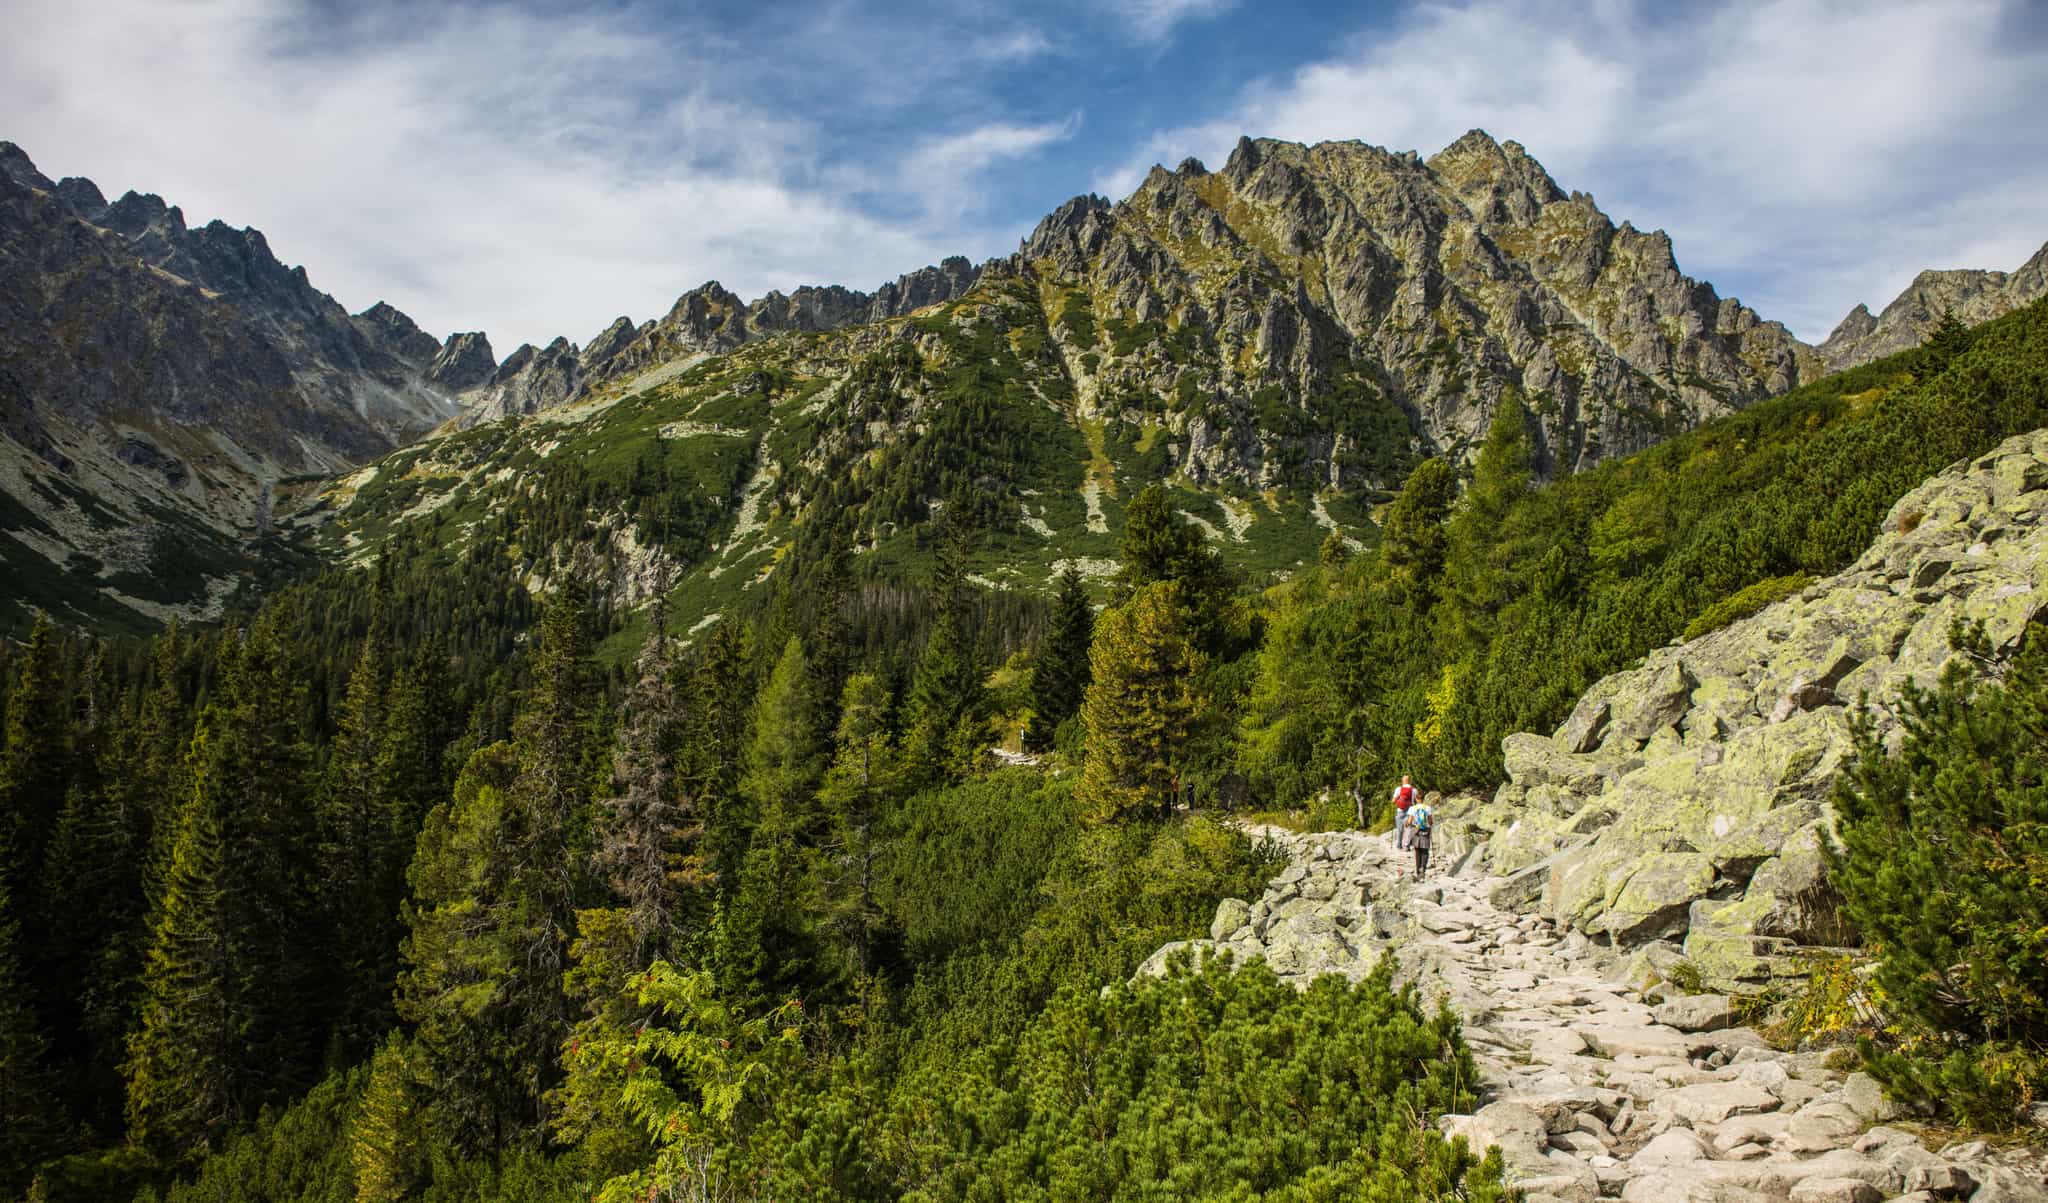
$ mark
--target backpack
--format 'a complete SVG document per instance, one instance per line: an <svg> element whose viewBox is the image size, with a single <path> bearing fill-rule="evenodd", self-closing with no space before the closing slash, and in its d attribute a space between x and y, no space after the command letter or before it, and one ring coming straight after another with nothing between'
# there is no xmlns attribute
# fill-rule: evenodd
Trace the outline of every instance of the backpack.
<svg viewBox="0 0 2048 1203"><path fill-rule="evenodd" d="M1427 833L1431 827L1431 813L1427 807L1420 807L1414 813L1413 822L1417 833Z"/></svg>
<svg viewBox="0 0 2048 1203"><path fill-rule="evenodd" d="M1414 804L1416 800L1417 790L1411 785L1405 785L1398 788L1396 792L1396 804L1399 809L1406 810Z"/></svg>

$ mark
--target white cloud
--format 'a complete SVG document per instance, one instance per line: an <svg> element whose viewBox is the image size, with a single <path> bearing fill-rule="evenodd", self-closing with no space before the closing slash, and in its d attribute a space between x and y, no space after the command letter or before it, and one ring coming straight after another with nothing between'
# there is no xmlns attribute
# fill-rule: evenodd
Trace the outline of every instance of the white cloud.
<svg viewBox="0 0 2048 1203"><path fill-rule="evenodd" d="M1053 52L1052 42L1041 32L1030 28L1021 28L1007 32L977 37L968 44L968 51L971 56L980 60L996 62L1017 62L1032 59Z"/></svg>
<svg viewBox="0 0 2048 1203"><path fill-rule="evenodd" d="M991 123L959 134L926 140L910 157L909 166L917 172L946 177L977 171L999 161L1032 155L1071 136L1078 123L1078 117L1059 122L1030 124Z"/></svg>
<svg viewBox="0 0 2048 1203"><path fill-rule="evenodd" d="M1168 37L1176 27L1185 22L1212 18L1228 11L1236 6L1238 0L1108 0L1106 8L1125 24L1134 37L1143 42L1158 42Z"/></svg>
<svg viewBox="0 0 2048 1203"><path fill-rule="evenodd" d="M1433 153L1473 126L1523 142L1567 189L1592 190L1615 219L1670 229L1682 266L1817 340L1859 299L1881 306L1923 266L2015 267L2048 236L2048 166L2039 141L2038 99L2048 91L2048 66L2039 50L2009 35L2023 0L1955 0L1935 6L1906 0L1764 0L1698 9L1623 0L1507 0L1501 3L1427 3L1390 30L1348 40L1328 59L1246 88L1213 118L1153 135L1138 158L1101 177L1097 187L1116 195L1131 188L1151 162L1224 155L1239 133L1306 141L1360 137L1389 147Z"/></svg>
<svg viewBox="0 0 2048 1203"><path fill-rule="evenodd" d="M48 175L88 175L112 194L132 187L161 193L196 223L215 217L265 230L282 260L307 264L315 283L355 310L385 298L437 334L484 327L502 356L522 341L590 337L614 315L658 316L682 290L714 277L743 295L831 280L866 287L949 253L994 251L1015 237L974 227L968 204L949 203L940 220L879 218L861 208L816 124L753 98L776 87L767 65L710 36L696 43L653 34L646 10L556 16L490 5L382 12L337 26L308 0L217 0L180 7L174 21L149 0L116 0L83 8L60 0L21 0L9 13L10 36L0 43L0 135L20 141ZM955 198L982 166L1046 143L1048 129L995 124L932 147L919 160Z"/></svg>

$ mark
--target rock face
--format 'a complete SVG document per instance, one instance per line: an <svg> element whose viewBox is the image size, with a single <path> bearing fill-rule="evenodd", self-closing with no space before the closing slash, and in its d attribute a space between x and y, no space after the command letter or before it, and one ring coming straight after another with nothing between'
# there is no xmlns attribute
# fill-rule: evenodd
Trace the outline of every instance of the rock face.
<svg viewBox="0 0 2048 1203"><path fill-rule="evenodd" d="M1838 371L1916 347L1935 329L1945 312L1952 312L1964 325L1976 325L2018 309L2048 293L2048 243L2013 272L1965 269L1924 271L1875 318L1864 304L1857 305L1817 349L1829 370Z"/></svg>
<svg viewBox="0 0 2048 1203"><path fill-rule="evenodd" d="M354 316L311 284L303 269L281 265L260 232L215 223L189 229L181 211L155 196L130 192L109 204L89 180L50 180L12 143L0 143L0 436L0 488L36 521L10 524L0 553L31 604L98 606L134 619L209 612L213 584L231 588L245 539L265 529L277 480L357 464L417 436L458 412L454 397L429 371L441 347L403 314L382 302ZM213 581L194 592L165 578ZM77 578L68 588L49 584L55 572ZM160 571L162 555L175 557L177 572Z"/></svg>
<svg viewBox="0 0 2048 1203"><path fill-rule="evenodd" d="M470 397L462 421L465 426L505 416L540 412L614 384L629 389L656 383L706 356L727 353L744 344L782 333L814 333L897 317L963 296L980 279L982 269L957 256L886 283L871 294L836 286L804 286L787 295L773 291L749 304L714 280L681 295L664 317L637 325L623 315L581 349L561 338L544 349L521 346Z"/></svg>
<svg viewBox="0 0 2048 1203"><path fill-rule="evenodd" d="M1484 841L1487 866L1504 878L1495 896L1614 946L1681 940L1685 956L1717 986L1748 989L1795 967L1783 959L1793 944L1834 945L1851 939L1832 905L1820 849L1830 824L1826 798L1851 746L1850 706L1867 694L1880 732L1893 730L1896 719L1881 705L1897 698L1909 680L1931 687L1950 659L1951 624L1981 621L1998 654L2009 654L2048 601L2048 430L2010 439L1991 453L1939 475L1897 502L1869 551L1842 573L1722 630L1652 653L1641 666L1598 682L1554 736L1515 735L1503 744L1510 782L1487 804L1453 803L1440 812L1450 843Z"/></svg>
<svg viewBox="0 0 2048 1203"><path fill-rule="evenodd" d="M1171 355L1172 344L1086 364L1090 348L1071 323L1059 323L1084 405L1114 415L1146 396L1184 397L1163 419L1185 437L1178 467L1191 478L1270 483L1275 460L1305 457L1324 466L1333 484L1374 469L1344 443L1371 437L1319 409L1330 394L1349 395L1352 410L1386 402L1410 420L1418 448L1460 455L1476 445L1506 391L1527 397L1541 424L1541 468L1562 473L1644 447L1666 433L1817 377L1820 361L1785 329L1678 272L1667 235L1612 223L1584 193L1565 193L1520 146L1474 131L1428 160L1351 142L1312 145L1244 139L1217 173L1191 160L1173 173L1156 167L1135 194L1118 204L1078 197L1044 220L1024 244L1020 258L1052 287L1074 290L1099 322L1153 323L1199 349ZM1319 445L1276 420L1276 409L1297 411L1325 433Z"/></svg>
<svg viewBox="0 0 2048 1203"><path fill-rule="evenodd" d="M1475 1113L1436 1117L1440 1128L1479 1147L1499 1146L1513 1182L1535 1203L1621 1198L1648 1203L1912 1198L1905 1192L1924 1189L1933 1198L2048 1199L2048 1182L2039 1150L1994 1151L1981 1142L1930 1149L1908 1131L1882 1125L1892 1114L1867 1076L1830 1069L1827 1052L1785 1053L1739 1022L1728 997L1667 995L1628 982L1629 961L1539 915L1502 910L1490 898L1499 882L1473 857L1457 870L1418 883L1384 836L1338 833L1309 836L1255 828L1281 845L1290 863L1257 901L1224 900L1206 940L1168 945L1139 972L1163 973L1177 954L1262 957L1298 987L1327 972L1355 980L1383 958L1393 958L1397 978L1458 1011L1482 1077Z"/></svg>

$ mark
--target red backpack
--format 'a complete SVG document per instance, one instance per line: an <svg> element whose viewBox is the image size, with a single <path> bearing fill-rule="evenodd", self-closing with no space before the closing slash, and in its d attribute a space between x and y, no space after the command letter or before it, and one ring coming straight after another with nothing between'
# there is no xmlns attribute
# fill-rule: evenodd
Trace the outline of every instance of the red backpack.
<svg viewBox="0 0 2048 1203"><path fill-rule="evenodd" d="M1417 790L1411 785L1403 785L1397 789L1395 797L1397 808L1405 811L1411 807L1415 801Z"/></svg>

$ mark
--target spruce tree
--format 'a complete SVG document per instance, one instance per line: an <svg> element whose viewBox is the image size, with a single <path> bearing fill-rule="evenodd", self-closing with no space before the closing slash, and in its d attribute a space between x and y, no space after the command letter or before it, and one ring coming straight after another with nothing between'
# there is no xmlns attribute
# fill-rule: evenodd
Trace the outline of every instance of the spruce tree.
<svg viewBox="0 0 2048 1203"><path fill-rule="evenodd" d="M864 991L876 971L874 949L877 932L885 920L876 896L877 826L895 797L898 772L896 753L887 727L891 700L881 679L870 672L850 676L841 695L840 718L835 735L836 754L819 796L827 812L828 836L822 850L821 884L827 920L850 955L850 967Z"/></svg>
<svg viewBox="0 0 2048 1203"><path fill-rule="evenodd" d="M756 814L737 894L726 911L722 958L728 983L735 991L775 994L796 986L811 960L815 918L805 858L822 827L816 792L824 766L815 689L802 640L791 635L755 705L746 772L740 787Z"/></svg>
<svg viewBox="0 0 2048 1203"><path fill-rule="evenodd" d="M1141 588L1125 605L1104 612L1097 623L1090 658L1093 678L1082 711L1087 733L1085 760L1077 795L1089 817L1097 822L1167 813L1177 791L1183 757L1196 720L1208 702L1198 680L1208 661L1188 637L1179 583L1164 580Z"/></svg>
<svg viewBox="0 0 2048 1203"><path fill-rule="evenodd" d="M703 826L681 784L675 765L685 716L676 684L664 601L658 596L648 615L648 633L635 667L634 680L621 704L611 768L612 792L598 804L596 863L625 907L633 933L639 965L669 955L694 895L707 884L702 845Z"/></svg>
<svg viewBox="0 0 2048 1203"><path fill-rule="evenodd" d="M1449 464L1434 457L1417 466L1409 476L1388 515L1381 545L1381 560L1389 576L1411 596L1426 605L1438 592L1449 546L1444 525L1457 495L1457 479Z"/></svg>
<svg viewBox="0 0 2048 1203"><path fill-rule="evenodd" d="M128 1049L126 1111L130 1140L176 1162L189 1162L214 1147L244 1115L238 1101L249 1093L240 1068L249 1027L225 883L225 835L221 810L228 784L221 779L219 759L212 754L219 711L209 711L192 738L193 792L177 819L141 984L141 1017Z"/></svg>
<svg viewBox="0 0 2048 1203"><path fill-rule="evenodd" d="M27 642L18 655L16 673L8 699L4 747L0 747L0 839L12 851L8 863L0 866L19 899L33 900L47 844L64 802L70 773L69 730L60 638L48 615L39 611ZM41 907L19 901L28 914L41 914Z"/></svg>
<svg viewBox="0 0 2048 1203"><path fill-rule="evenodd" d="M941 552L934 590L939 610L912 683L905 725L904 762L914 784L929 785L967 775L983 751L988 710L985 671L977 657L977 642L972 625L974 596L966 575L967 534L949 527Z"/></svg>
<svg viewBox="0 0 2048 1203"><path fill-rule="evenodd" d="M48 1046L27 987L20 950L20 931L6 880L0 877L0 1192L18 1189L34 1166L55 1151L65 1125L47 1060ZM0 855L8 851L4 841L0 841Z"/></svg>
<svg viewBox="0 0 2048 1203"><path fill-rule="evenodd" d="M1052 746L1058 726L1078 713L1090 679L1089 649L1093 633L1094 613L1079 572L1070 566L1058 579L1058 591L1047 632L1032 666L1032 718L1023 738L1027 750L1040 751Z"/></svg>
<svg viewBox="0 0 2048 1203"><path fill-rule="evenodd" d="M203 713L188 755L189 795L177 821L157 896L143 978L140 1027L129 1045L129 1126L149 1145L176 1159L212 1146L223 1131L308 1079L318 1039L312 965L320 950L311 879L311 833L305 806L306 750L298 727L303 715L301 673L284 640L292 614L275 603L261 611L245 635L220 642L216 696Z"/></svg>
<svg viewBox="0 0 2048 1203"><path fill-rule="evenodd" d="M753 817L738 786L745 769L748 708L739 702L747 695L747 666L751 656L748 628L731 618L712 627L690 669L688 710L678 768L683 790L691 796L704 818L706 869L714 881L734 879L745 852Z"/></svg>
<svg viewBox="0 0 2048 1203"><path fill-rule="evenodd" d="M1195 593L1212 583L1221 568L1200 530L1174 512L1169 492L1157 482L1148 485L1126 506L1121 544L1122 566L1119 579L1120 589L1125 595L1153 582L1169 580L1181 582Z"/></svg>
<svg viewBox="0 0 2048 1203"><path fill-rule="evenodd" d="M569 1024L569 1009L561 982L573 929L577 867L571 845L589 819L591 735L596 700L590 653L586 596L572 575L560 584L542 617L531 687L513 727L519 771L512 790L516 834L511 844L508 930L522 954L513 959L505 987L515 1026L510 1040L518 1060L529 1072L526 1089L535 1117L556 1076L554 1053Z"/></svg>
<svg viewBox="0 0 2048 1203"><path fill-rule="evenodd" d="M218 676L223 684L214 738L195 750L190 769L220 792L214 807L222 830L230 961L244 1034L238 1101L248 1112L306 1080L318 1049L320 1005L315 967L323 957L314 870L315 848L309 793L309 751L302 732L305 687L302 669L285 637L297 618L285 605L273 603L260 612L239 645L226 653Z"/></svg>
<svg viewBox="0 0 2048 1203"><path fill-rule="evenodd" d="M162 882L184 800L190 795L186 760L193 731L193 717L183 686L183 662L188 641L174 621L154 640L147 684L143 689L130 746L123 761L124 779L132 783L131 797L142 810L139 820L147 832L148 848L145 866L145 887L152 897Z"/></svg>
<svg viewBox="0 0 2048 1203"><path fill-rule="evenodd" d="M1490 632L1492 618L1516 591L1514 572L1525 541L1512 537L1509 520L1518 502L1533 487L1533 450L1528 411L1512 393L1502 399L1474 464L1472 482L1445 525L1446 546L1445 573L1440 592L1451 600L1464 645L1476 644Z"/></svg>
<svg viewBox="0 0 2048 1203"><path fill-rule="evenodd" d="M518 1041L524 1016L511 980L528 951L520 899L513 889L513 861L506 851L520 831L511 796L520 771L517 751L509 742L480 747L467 761L448 800L432 809L424 822L408 874L410 898L403 911L406 927L396 1004L400 1017L413 1027L418 1049L418 1069L431 1124L439 1139L467 1152L502 1150L526 1132L532 1116L531 1090L553 1050Z"/></svg>
<svg viewBox="0 0 2048 1203"><path fill-rule="evenodd" d="M358 1110L349 1128L349 1161L355 1185L354 1203L395 1203L415 1196L423 1158L416 1122L413 1071L408 1045L394 1034L386 1039L374 1056Z"/></svg>
<svg viewBox="0 0 2048 1203"><path fill-rule="evenodd" d="M118 1127L124 1042L133 1025L134 986L147 933L144 882L147 828L132 776L130 748L116 728L116 701L108 678L103 646L95 646L86 669L83 713L78 727L74 776L45 859L43 891L47 914L43 924L53 953L48 971L52 997L64 1000L69 1021L64 1059L71 1064L72 1094L83 1117L108 1128Z"/></svg>
<svg viewBox="0 0 2048 1203"><path fill-rule="evenodd" d="M343 1061L354 1061L388 1026L389 990L395 972L397 885L402 866L399 828L383 790L382 763L388 724L389 656L382 602L378 598L365 642L349 675L326 768L319 827L323 898L329 931L334 1037Z"/></svg>

